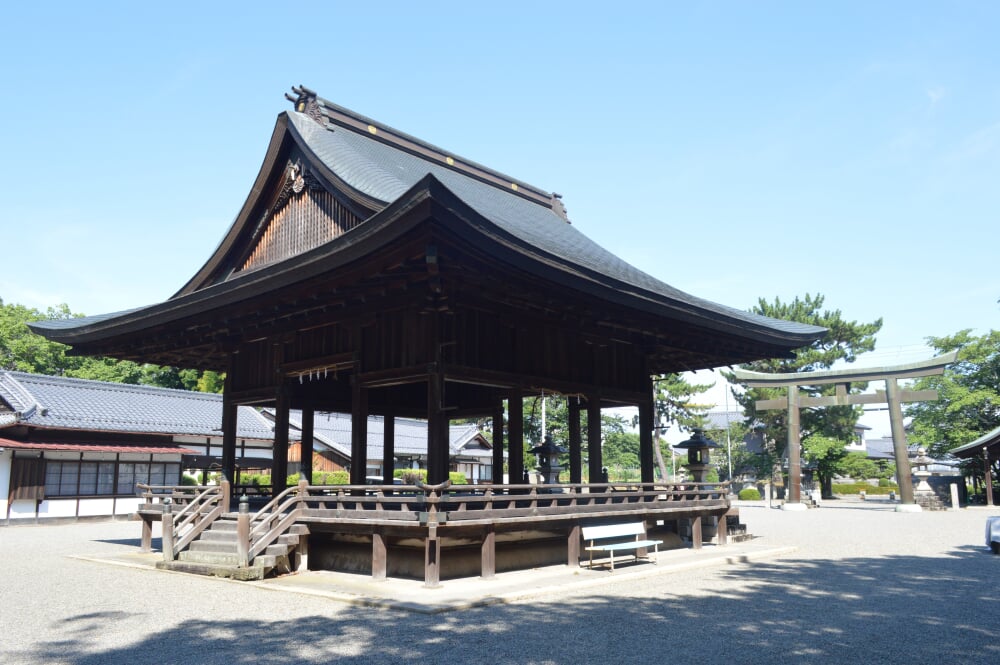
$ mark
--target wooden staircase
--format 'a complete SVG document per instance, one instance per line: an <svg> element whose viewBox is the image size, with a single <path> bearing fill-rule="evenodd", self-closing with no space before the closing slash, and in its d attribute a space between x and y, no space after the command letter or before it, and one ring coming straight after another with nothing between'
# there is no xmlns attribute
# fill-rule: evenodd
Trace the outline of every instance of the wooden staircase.
<svg viewBox="0 0 1000 665"><path fill-rule="evenodd" d="M184 550L178 553L176 560L157 562L156 567L160 569L243 580L258 580L272 574L285 574L298 570L304 561L301 553L309 533L308 527L300 524L294 524L272 544L268 545L261 553L255 556L248 566L241 568L238 541L238 518L234 515L227 515L214 521L209 529L205 531Z"/></svg>

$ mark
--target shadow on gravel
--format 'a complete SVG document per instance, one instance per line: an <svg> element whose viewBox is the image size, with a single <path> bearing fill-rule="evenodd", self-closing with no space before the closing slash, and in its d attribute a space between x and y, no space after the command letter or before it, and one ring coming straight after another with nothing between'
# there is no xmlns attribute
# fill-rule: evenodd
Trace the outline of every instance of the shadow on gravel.
<svg viewBox="0 0 1000 665"><path fill-rule="evenodd" d="M104 651L88 650L89 635L96 630L115 630L115 616L81 615L72 618L75 642L40 643L34 655L39 661L91 665L150 663L262 664L271 663L390 663L413 659L431 663L521 663L658 662L693 663L907 663L1000 662L1000 610L996 582L1000 573L1000 560L983 549L967 547L936 558L905 556L828 560L789 559L732 568L702 577L703 587L690 593L635 598L611 595L606 588L589 597L483 608L433 616L331 604L331 616L310 616L286 622L257 616L231 622L195 617L124 647ZM198 615L198 599L193 597L185 607L160 607L155 611L171 624L179 613ZM297 602L297 596L274 594L275 606Z"/></svg>

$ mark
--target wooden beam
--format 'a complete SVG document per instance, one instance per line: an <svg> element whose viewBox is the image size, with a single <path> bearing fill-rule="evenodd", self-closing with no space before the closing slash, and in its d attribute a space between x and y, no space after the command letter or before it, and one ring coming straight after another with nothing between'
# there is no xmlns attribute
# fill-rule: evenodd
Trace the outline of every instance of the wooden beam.
<svg viewBox="0 0 1000 665"><path fill-rule="evenodd" d="M800 407L821 407L869 404L887 403L886 391L877 391L873 393L812 397L800 397ZM899 392L900 402L935 401L939 398L938 392L934 390L924 390L914 391L904 390ZM786 399L780 399L758 400L755 404L755 408L760 411L783 409L787 406Z"/></svg>

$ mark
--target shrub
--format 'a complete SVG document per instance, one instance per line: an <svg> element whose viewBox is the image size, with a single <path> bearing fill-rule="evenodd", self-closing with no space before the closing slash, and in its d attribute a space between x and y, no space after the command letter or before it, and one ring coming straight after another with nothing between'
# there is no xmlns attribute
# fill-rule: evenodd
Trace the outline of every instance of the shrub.
<svg viewBox="0 0 1000 665"><path fill-rule="evenodd" d="M753 501L757 500L761 500L761 496L759 491L755 488L743 488L738 494L738 498L741 500Z"/></svg>
<svg viewBox="0 0 1000 665"><path fill-rule="evenodd" d="M467 484L467 480L466 475L462 472L449 472L449 479L453 485L463 485Z"/></svg>
<svg viewBox="0 0 1000 665"><path fill-rule="evenodd" d="M180 486L197 486L199 485L198 481L196 477L188 473L183 473L183 474L180 480Z"/></svg>
<svg viewBox="0 0 1000 665"><path fill-rule="evenodd" d="M421 482L426 482L427 474L427 469L395 469L393 476L402 480L404 484L410 485L415 484L418 480Z"/></svg>
<svg viewBox="0 0 1000 665"><path fill-rule="evenodd" d="M898 492L898 487L895 485L881 486L873 486L867 483L834 483L831 488L833 493L842 495L853 494L857 494L862 490L868 495L887 495L891 492Z"/></svg>

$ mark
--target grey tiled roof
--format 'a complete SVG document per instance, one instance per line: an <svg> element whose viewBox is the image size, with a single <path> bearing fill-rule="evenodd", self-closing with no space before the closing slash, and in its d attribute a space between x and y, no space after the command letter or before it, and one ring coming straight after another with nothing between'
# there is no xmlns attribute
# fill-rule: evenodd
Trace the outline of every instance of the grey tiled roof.
<svg viewBox="0 0 1000 665"><path fill-rule="evenodd" d="M314 431L316 440L330 447L346 457L351 456L351 418L349 414L322 412L316 412L314 418ZM427 421L405 418L395 418L395 457L427 456ZM451 425L449 429L450 436L449 445L451 455L487 458L492 457L492 450L482 447L478 429L473 425ZM380 416L369 416L367 428L368 449L367 458L372 460L381 459L383 453L384 419ZM290 413L290 424L296 429L301 428L301 412L293 409Z"/></svg>
<svg viewBox="0 0 1000 665"><path fill-rule="evenodd" d="M535 265L558 268L558 275L576 285L599 285L600 292L622 301L677 320L687 320L791 348L807 344L823 333L823 328L764 317L689 295L634 267L589 239L548 205L523 195L530 188L536 197L540 191L527 185L520 193L453 168L445 163L407 150L364 129L368 120L319 98L320 107L335 108L352 116L356 126L321 124L306 114L293 111L286 114L288 127L322 163L350 188L383 205L382 211L422 183L438 183L471 211L461 218L536 261ZM105 331L142 329L150 320L161 324L181 315L202 311L213 306L208 297L229 287L249 289L272 273L262 267L260 276L237 273L227 284L201 285L200 291L176 296L168 302L140 309L76 319L58 319L30 323L30 327L55 340L73 344L101 339ZM312 259L324 258L323 265L333 266L331 259L381 217L379 212L368 222L319 248ZM312 270L297 257L273 266L276 273L295 267Z"/></svg>
<svg viewBox="0 0 1000 665"><path fill-rule="evenodd" d="M320 160L352 188L387 204L396 200L427 175L432 175L470 207L527 245L564 262L616 280L627 286L650 292L687 307L702 309L737 319L744 323L799 334L808 334L823 331L813 326L763 317L687 294L639 270L597 244L546 206L528 200L515 193L455 171L443 165L379 141L370 135L340 127L326 128L303 113L289 112L290 122Z"/></svg>
<svg viewBox="0 0 1000 665"><path fill-rule="evenodd" d="M221 436L222 395L137 385L115 383L5 371L0 371L0 410L8 409L7 418L0 421L0 427L17 423L39 428L199 436ZM239 407L237 437L244 439L273 440L273 430L270 423L251 407Z"/></svg>

